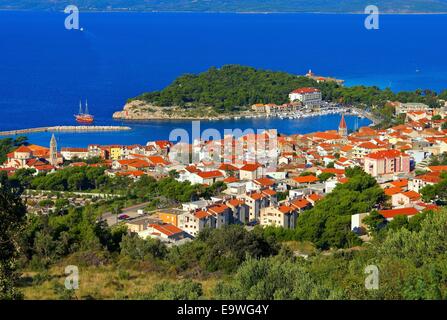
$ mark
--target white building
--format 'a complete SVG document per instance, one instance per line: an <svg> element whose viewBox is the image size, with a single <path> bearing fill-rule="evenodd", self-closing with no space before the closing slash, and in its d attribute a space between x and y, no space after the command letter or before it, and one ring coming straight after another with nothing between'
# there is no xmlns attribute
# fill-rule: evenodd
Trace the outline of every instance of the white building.
<svg viewBox="0 0 447 320"><path fill-rule="evenodd" d="M298 101L302 102L304 105L309 106L318 106L321 104L322 100L322 95L320 90L315 88L307 87L303 87L305 88L300 88L293 91L289 94L289 98L291 102Z"/></svg>
<svg viewBox="0 0 447 320"><path fill-rule="evenodd" d="M61 153L64 159L68 160L72 160L74 158L85 159L89 157L89 150L86 148L62 148L61 151Z"/></svg>

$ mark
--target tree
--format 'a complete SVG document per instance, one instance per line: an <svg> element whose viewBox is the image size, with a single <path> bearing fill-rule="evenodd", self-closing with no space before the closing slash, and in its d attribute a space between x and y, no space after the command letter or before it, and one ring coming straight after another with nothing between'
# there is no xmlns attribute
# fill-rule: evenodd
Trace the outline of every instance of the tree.
<svg viewBox="0 0 447 320"><path fill-rule="evenodd" d="M377 232L384 228L386 226L387 222L386 218L379 214L377 210L373 210L368 216L363 219L363 223L368 226L368 229L373 232Z"/></svg>
<svg viewBox="0 0 447 320"><path fill-rule="evenodd" d="M328 180L333 177L335 177L335 174L333 173L327 172L323 172L325 173L322 173L318 176L319 180L323 182Z"/></svg>
<svg viewBox="0 0 447 320"><path fill-rule="evenodd" d="M301 177L310 176L312 175L315 176L315 173L309 171L305 171L301 173L300 174L299 176Z"/></svg>
<svg viewBox="0 0 447 320"><path fill-rule="evenodd" d="M208 230L199 234L199 240L204 243L206 250L201 259L201 265L211 272L219 270L230 272L240 264L245 259L247 255L254 257L258 257L267 256L276 253L278 249L276 243L272 243L266 240L261 233L251 232L246 231L242 226L234 225L230 225L220 229Z"/></svg>
<svg viewBox="0 0 447 320"><path fill-rule="evenodd" d="M16 261L18 256L19 246L19 236L24 226L26 214L26 208L20 197L23 189L19 187L13 187L8 179L6 174L2 172L0 175L0 299L16 299L21 297L20 293L16 288L16 284L19 276L16 270Z"/></svg>
<svg viewBox="0 0 447 320"><path fill-rule="evenodd" d="M334 190L320 201L316 203L315 207L310 210L301 213L297 221L297 226L296 235L298 240L305 240L313 242L320 248L325 249L331 247L345 247L359 243L350 229L350 217L354 214L365 212L369 212L376 206L386 200L386 196L374 178L359 168L346 169L346 174L349 179L347 183L343 184L338 184Z"/></svg>
<svg viewBox="0 0 447 320"><path fill-rule="evenodd" d="M329 164L325 167L330 168L335 168L335 163L333 162L332 162L328 163Z"/></svg>
<svg viewBox="0 0 447 320"><path fill-rule="evenodd" d="M409 222L407 216L401 215L397 215L399 216L394 217L392 221L389 222L387 228L392 230L396 230L404 228L408 229Z"/></svg>
<svg viewBox="0 0 447 320"><path fill-rule="evenodd" d="M121 240L120 245L121 251L121 255L130 257L131 259L138 260L142 261L148 259L164 258L167 252L167 248L160 240L148 239L143 239L136 235L132 235L128 236L124 236Z"/></svg>
<svg viewBox="0 0 447 320"><path fill-rule="evenodd" d="M159 300L197 300L202 297L203 293L202 286L200 283L190 280L182 280L184 281L174 282L164 281L155 285L153 291L149 294L148 299Z"/></svg>
<svg viewBox="0 0 447 320"><path fill-rule="evenodd" d="M302 261L298 261L286 256L279 255L275 257L258 259L249 259L243 263L237 272L232 281L226 283L220 282L215 288L214 293L217 299L240 300L289 300L330 299L341 299L343 296L341 290L332 286L328 283L324 283L322 279L311 273L309 269Z"/></svg>
<svg viewBox="0 0 447 320"><path fill-rule="evenodd" d="M27 138L23 136L18 136L15 140L10 138L2 139L0 141L0 163L6 162L6 158L7 154L11 152L19 146L27 144Z"/></svg>

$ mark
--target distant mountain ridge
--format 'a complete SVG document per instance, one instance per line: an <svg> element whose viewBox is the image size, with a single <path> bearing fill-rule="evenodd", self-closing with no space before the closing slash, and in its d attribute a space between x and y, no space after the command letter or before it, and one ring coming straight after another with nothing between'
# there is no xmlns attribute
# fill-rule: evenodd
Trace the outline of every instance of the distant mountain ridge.
<svg viewBox="0 0 447 320"><path fill-rule="evenodd" d="M382 13L447 13L447 0L329 0L152 0L148 1L138 0L20 0L2 0L0 4L0 9L19 10L43 10L60 11L70 4L77 5L81 10L96 11L181 11L204 12L314 12L337 13L363 13L365 7L372 4L377 5Z"/></svg>

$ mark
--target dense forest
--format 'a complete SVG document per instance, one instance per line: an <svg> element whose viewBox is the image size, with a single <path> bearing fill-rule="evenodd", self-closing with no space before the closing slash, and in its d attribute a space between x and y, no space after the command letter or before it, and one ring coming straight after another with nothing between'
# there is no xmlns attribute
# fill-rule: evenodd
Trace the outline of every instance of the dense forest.
<svg viewBox="0 0 447 320"><path fill-rule="evenodd" d="M145 93L131 100L138 99L157 106L180 106L186 108L191 108L205 106L213 107L217 112L228 111L236 111L256 103L269 103L282 104L288 102L288 94L296 88L310 86L319 88L325 101L368 109L379 116L388 120L392 117L393 109L386 106L387 101L414 102L425 103L432 107L439 107L438 100L447 98L447 90L439 94L430 90L417 90L410 92L401 92L395 93L389 89L381 89L377 87L358 86L348 87L339 86L335 83L320 83L303 76L298 76L283 72L272 71L237 65L226 65L220 68L211 67L208 71L198 74L188 74L181 76L163 90L154 92Z"/></svg>
<svg viewBox="0 0 447 320"><path fill-rule="evenodd" d="M78 6L83 10L108 10L131 11L167 11L224 12L333 12L337 13L350 12L364 12L364 8L372 3L366 0L315 0L311 1L307 0L216 0L211 1L207 0L163 0L141 1L119 0L28 0L5 0L0 3L0 8L8 9L62 10L67 4L74 4ZM447 12L447 2L444 0L377 0L373 3L380 8L384 12L392 12L396 13L407 12Z"/></svg>
<svg viewBox="0 0 447 320"><path fill-rule="evenodd" d="M293 75L282 72L276 72L235 65L226 65L219 69L214 67L205 72L197 75L189 74L184 75L178 78L170 85L161 91L141 94L143 95L136 98L159 106L181 106L185 107L204 106L210 106L218 110L232 111L241 107L249 106L255 103L274 103L281 104L288 101L288 94L293 90L299 87L316 85L313 80L303 77L297 77Z"/></svg>

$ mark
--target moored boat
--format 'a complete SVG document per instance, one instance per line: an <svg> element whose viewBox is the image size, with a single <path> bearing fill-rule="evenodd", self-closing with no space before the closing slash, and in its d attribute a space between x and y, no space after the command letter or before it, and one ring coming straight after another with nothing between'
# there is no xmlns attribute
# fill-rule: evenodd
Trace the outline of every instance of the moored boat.
<svg viewBox="0 0 447 320"><path fill-rule="evenodd" d="M76 115L74 115L76 120L78 123L87 124L92 124L94 121L94 116L89 113L88 108L88 104L86 100L85 112L82 111L82 104L80 101L79 109L79 113Z"/></svg>

